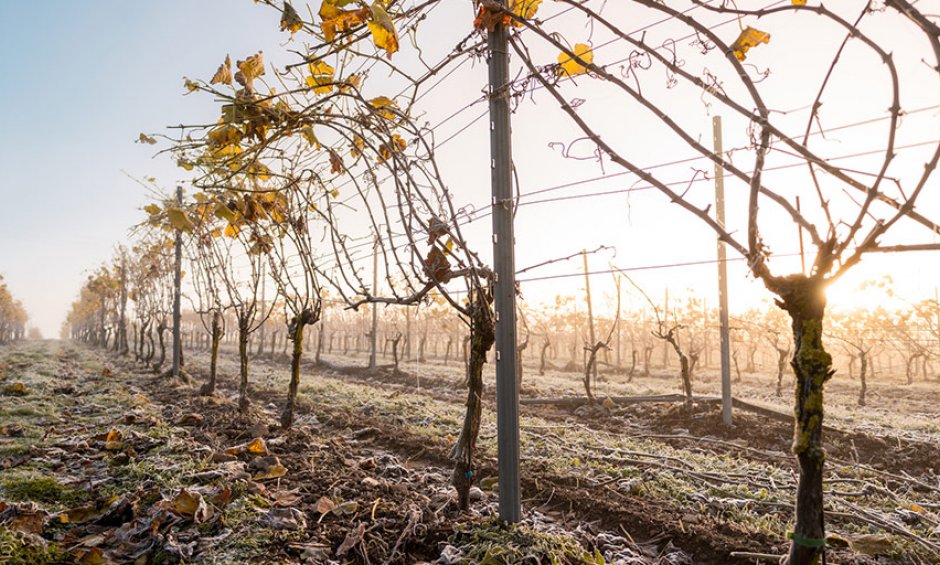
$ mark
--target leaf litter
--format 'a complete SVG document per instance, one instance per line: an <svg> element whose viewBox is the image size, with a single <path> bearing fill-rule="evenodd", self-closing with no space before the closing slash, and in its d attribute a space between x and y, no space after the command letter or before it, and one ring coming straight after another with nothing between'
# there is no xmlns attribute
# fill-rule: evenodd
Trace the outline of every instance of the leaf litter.
<svg viewBox="0 0 940 565"><path fill-rule="evenodd" d="M73 393L57 396L51 415L40 422L24 423L25 438L12 438L28 445L29 461L15 466L16 481L42 474L82 496L71 505L59 500L7 502L9 489L0 489L0 561L12 562L29 554L29 562L138 563L260 562L267 563L475 563L479 543L497 543L501 534L523 548L517 534L477 527L497 512L495 496L476 488L474 496L480 500L472 514L459 514L449 483L450 470L434 463L415 465L373 441L373 435L325 425L313 418L303 418L287 435L278 430L275 406L257 409L247 416L239 415L231 398L189 396L112 358L107 387L101 387L101 355L70 346L45 344L45 362L54 364L53 379L34 374L25 382L30 391L50 391L67 381ZM555 518L533 511L524 524L535 536L526 551L539 563L654 563L630 540L600 531L588 524L571 531ZM490 532L485 539L466 532Z"/></svg>

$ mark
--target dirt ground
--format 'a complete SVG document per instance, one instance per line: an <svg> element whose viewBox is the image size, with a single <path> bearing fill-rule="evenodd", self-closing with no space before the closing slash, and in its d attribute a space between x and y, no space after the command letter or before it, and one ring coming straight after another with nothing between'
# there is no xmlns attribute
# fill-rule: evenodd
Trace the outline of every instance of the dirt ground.
<svg viewBox="0 0 940 565"><path fill-rule="evenodd" d="M449 448L457 431L463 400L455 368L421 366L420 374L346 368L334 357L327 366L305 366L296 426L286 433L276 425L287 377L283 360L252 361L253 404L249 415L238 415L234 391L237 364L227 356L221 363L221 394L207 399L196 394L206 366L204 355L190 352L187 359L195 384L171 383L121 358L60 342L40 342L0 348L0 402L0 561L108 563L236 563L755 563L758 555L783 555L795 484L788 424L756 414L738 413L734 429L723 428L716 405L704 403L691 415L669 403L572 410L529 406L523 412L523 482L526 517L524 526L510 531L496 525L495 426L489 389L472 513L459 513L449 484ZM913 435L867 432L860 426L828 432L830 563L940 563L940 494L938 444L925 441L926 427ZM556 388L562 377L555 375L539 386L534 375L527 380L527 396L577 392L575 388ZM618 391L645 386L635 382L610 385Z"/></svg>

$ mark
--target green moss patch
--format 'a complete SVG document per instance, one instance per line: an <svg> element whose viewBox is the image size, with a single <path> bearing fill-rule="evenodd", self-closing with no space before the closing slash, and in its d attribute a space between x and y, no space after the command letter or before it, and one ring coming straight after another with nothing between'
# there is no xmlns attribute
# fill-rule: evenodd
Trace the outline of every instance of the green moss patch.
<svg viewBox="0 0 940 565"><path fill-rule="evenodd" d="M53 544L46 542L35 536L27 536L21 533L10 530L4 527L0 527L0 563L10 563L40 565L69 562L69 556Z"/></svg>
<svg viewBox="0 0 940 565"><path fill-rule="evenodd" d="M54 478L50 477L26 475L26 476L4 480L0 485L0 491L7 500L22 502L29 501L47 504L58 504L64 506L72 506L85 501L88 497L84 491L63 485Z"/></svg>

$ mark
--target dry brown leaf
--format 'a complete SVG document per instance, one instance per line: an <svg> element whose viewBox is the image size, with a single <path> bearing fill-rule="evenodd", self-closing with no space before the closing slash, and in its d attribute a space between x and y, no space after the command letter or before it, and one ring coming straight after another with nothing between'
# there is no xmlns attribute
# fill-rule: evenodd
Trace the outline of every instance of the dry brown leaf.
<svg viewBox="0 0 940 565"><path fill-rule="evenodd" d="M227 55L223 63L219 67L211 79L210 84L216 84L220 83L222 84L231 85L233 80L231 59L229 55Z"/></svg>
<svg viewBox="0 0 940 565"><path fill-rule="evenodd" d="M341 557L354 547L359 544L363 537L366 529L365 523L360 522L356 528L348 533L343 542L336 551L336 556Z"/></svg>
<svg viewBox="0 0 940 565"><path fill-rule="evenodd" d="M316 511L321 514L327 514L331 512L337 506L329 497L324 496L319 499L315 505Z"/></svg>

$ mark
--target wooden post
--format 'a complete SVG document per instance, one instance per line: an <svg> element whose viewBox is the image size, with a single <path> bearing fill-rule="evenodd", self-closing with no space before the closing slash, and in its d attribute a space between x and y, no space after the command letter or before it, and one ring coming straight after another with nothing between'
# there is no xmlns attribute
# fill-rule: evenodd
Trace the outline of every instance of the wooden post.
<svg viewBox="0 0 940 565"><path fill-rule="evenodd" d="M372 313L371 334L371 350L369 364L369 369L375 369L377 365L377 325L378 321L377 312L377 304L373 302L371 306ZM378 271L378 260L379 238L376 234L374 245L373 256L373 285L372 292L373 296L377 296L379 280Z"/></svg>
<svg viewBox="0 0 940 565"><path fill-rule="evenodd" d="M180 374L182 350L181 333L181 283L182 261L182 231L177 229L175 233L175 255L174 278L173 311L173 326L172 377L179 378ZM179 209L182 209L182 187L177 185L176 196L176 204Z"/></svg>
<svg viewBox="0 0 940 565"><path fill-rule="evenodd" d="M596 340L594 328L591 294L590 285L588 263L586 250L582 250L582 255L584 271L586 298L588 316L589 334L589 342L588 347L592 348L596 345ZM597 382L598 372L596 357L592 369L592 376L595 383Z"/></svg>
<svg viewBox="0 0 940 565"><path fill-rule="evenodd" d="M732 426L732 397L730 363L730 335L728 305L727 272L725 243L719 238L717 242L719 301L720 333L721 364L722 400L722 413L723 423L727 426ZM715 163L715 180L716 218L719 225L724 228L725 222L724 195L724 169L719 163ZM716 115L713 119L713 129L714 153L723 159L721 117Z"/></svg>

